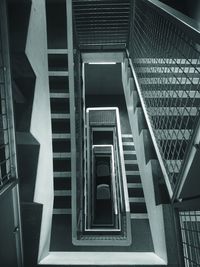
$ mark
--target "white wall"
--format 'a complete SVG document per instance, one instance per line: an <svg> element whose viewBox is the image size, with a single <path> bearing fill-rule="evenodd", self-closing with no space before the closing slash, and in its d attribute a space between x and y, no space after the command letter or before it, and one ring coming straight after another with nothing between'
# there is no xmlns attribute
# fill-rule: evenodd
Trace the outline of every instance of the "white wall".
<svg viewBox="0 0 200 267"><path fill-rule="evenodd" d="M26 53L36 75L36 83L32 115L31 126L31 132L40 144L40 151L39 155L37 175L34 199L34 201L43 204L43 211L40 237L39 260L48 254L49 248L51 229L51 224L53 204L53 170L52 151L51 128L50 104L49 97L48 71L47 54L47 42L46 29L45 6L45 0L32 0L32 6L27 40L26 49Z"/></svg>

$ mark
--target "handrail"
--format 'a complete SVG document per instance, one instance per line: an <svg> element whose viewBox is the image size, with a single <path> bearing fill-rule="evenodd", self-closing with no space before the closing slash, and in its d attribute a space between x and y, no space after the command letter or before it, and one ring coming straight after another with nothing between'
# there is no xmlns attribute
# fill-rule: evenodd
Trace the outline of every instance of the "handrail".
<svg viewBox="0 0 200 267"><path fill-rule="evenodd" d="M130 33L133 33L129 42L129 50L127 53L129 63L146 121L151 137L166 184L172 202L179 197L189 170L196 152L196 148L194 144L198 146L200 141L199 116L199 105L194 101L195 93L190 95L191 90L197 92L199 83L199 64L200 24L180 12L157 0L135 1L135 13L133 13L133 19ZM176 119L167 124L166 121L161 124L159 117L164 115L160 113L161 107L168 107L169 103L169 109L163 112L169 116L178 114L179 105L182 105L182 115L187 114L191 119L191 131L187 134L188 121L184 125L183 116L179 123ZM170 128L175 135L175 130L183 137L180 142L176 142L173 149L173 140L162 143L163 138L160 133L163 129L170 137ZM179 96L180 87L184 91L189 100L184 104L182 98L178 104L176 107L172 99ZM160 93L159 85L164 85L169 86ZM168 92L168 88L175 91L172 97ZM156 97L163 99L163 102L157 102ZM149 14L143 12L146 8L149 8ZM170 126L164 129L163 123ZM148 64L147 69L143 68L144 64ZM160 107L155 114L155 108ZM173 165L173 160L178 162ZM139 62L140 58L145 60ZM160 132L155 131L160 128ZM166 102L170 97L170 101ZM172 68L170 64L173 64ZM163 93L165 97L162 97ZM195 121L192 117L195 117Z"/></svg>
<svg viewBox="0 0 200 267"><path fill-rule="evenodd" d="M188 30L193 36L193 38L196 37L199 41L200 39L200 23L198 23L193 19L189 17L177 10L165 4L160 1L156 0L141 0L148 4L155 8L156 8L160 9L158 10L164 13L162 14L165 15L169 17L179 24L179 26L183 26L184 28L184 30Z"/></svg>
<svg viewBox="0 0 200 267"><path fill-rule="evenodd" d="M143 98L139 82L138 81L137 76L132 63L131 59L129 57L129 53L127 49L126 51L131 69L134 79L137 90L140 100L141 104L144 114L148 127L156 153L161 167L168 190L170 196L172 199L173 193L173 191L170 182L169 176L168 176L166 168L161 154L156 140L152 126L150 121Z"/></svg>
<svg viewBox="0 0 200 267"><path fill-rule="evenodd" d="M119 149L120 163L122 174L122 179L123 183L122 184L124 192L125 212L130 212L129 200L128 193L126 175L124 159L123 152L122 139L120 123L119 110L120 109L116 108L116 114L117 132L117 139L119 143Z"/></svg>
<svg viewBox="0 0 200 267"><path fill-rule="evenodd" d="M91 164L90 160L92 156L91 153L94 149L94 147L102 147L108 146L112 148L112 158L118 159L117 160L116 166L118 166L117 170L116 177L114 177L115 173L115 167L114 160L112 160L112 186L113 192L112 192L114 204L114 214L119 216L115 224L115 229L117 224L118 226L116 230L120 227L121 230L122 223L121 220L122 220L121 213L126 214L126 215L130 213L130 209L129 202L127 185L125 169L123 154L121 131L120 125L119 112L118 108L113 107L109 108L87 108L86 113L87 121L86 119L87 131L87 152L86 163L85 168L87 165L87 177L85 177L85 185L84 189L85 203L85 213L84 211L85 219L85 231L87 232L91 230L91 224L86 217L90 216L90 212L91 202L88 197L89 192L92 190L90 181L92 180L91 173ZM114 131L114 136L117 136L113 140L113 145L94 145L93 144L91 148L90 140L91 136L90 131L91 127L94 127L94 131L96 129L102 131L106 126L105 121L101 126L101 117L99 117L98 112L90 115L90 111L108 111L108 127L109 131ZM115 187L116 178L120 184L118 193L117 192ZM119 197L117 197L117 193L122 198L121 205L119 201ZM126 219L127 223L127 227L129 226L128 219ZM113 110L114 114L110 114ZM104 113L106 117L107 113ZM112 127L109 126L112 125Z"/></svg>

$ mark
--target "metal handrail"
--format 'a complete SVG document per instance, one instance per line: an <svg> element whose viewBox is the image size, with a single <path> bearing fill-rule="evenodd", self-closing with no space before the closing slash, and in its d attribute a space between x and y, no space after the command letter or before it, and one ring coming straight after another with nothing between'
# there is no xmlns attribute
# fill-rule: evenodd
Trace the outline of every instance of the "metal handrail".
<svg viewBox="0 0 200 267"><path fill-rule="evenodd" d="M85 184L84 191L85 201L84 205L85 213L84 211L85 219L85 231L87 231L91 229L90 224L86 217L90 216L88 213L91 203L88 202L88 189L90 192L90 188L88 188L89 183L90 185L91 175L91 171L90 173L91 167L91 161L90 163L92 149L89 144L90 144L90 126L89 112L93 110L96 111L114 111L115 113L115 124L113 129L115 128L116 141L115 139L114 141L114 150L112 146L112 153L113 157L117 155L117 162L119 163L116 163L118 167L117 174L116 174L118 178L117 178L121 185L121 191L120 198L122 198L121 201L122 204L119 207L119 198L117 202L116 190L113 191L113 196L115 200L114 206L115 214L116 214L120 215L119 222L119 226L121 230L121 215L119 211L118 213L118 208L122 210L120 211L125 214L129 214L130 212L128 193L126 177L124 161L123 154L121 131L120 125L119 112L118 108L113 107L115 108L88 108L86 112L86 117L87 117L86 121L87 129L87 154L86 158L85 167L87 167L87 177L85 177ZM113 185L114 190L115 189L115 185ZM104 123L102 127L105 127ZM96 122L95 125L96 127ZM117 151L116 149L117 146ZM114 172L114 167L113 170ZM128 219L127 222L128 224Z"/></svg>
<svg viewBox="0 0 200 267"><path fill-rule="evenodd" d="M129 62L134 79L136 87L140 100L141 104L144 114L148 127L152 140L161 168L161 169L163 173L164 177L168 190L170 196L172 199L173 193L173 191L171 186L170 181L165 165L161 154L156 140L152 126L150 121L149 116L147 112L145 104L143 99L142 92L140 85L138 81L137 76L132 63L131 59L129 57L129 53L127 49L126 51L127 55L129 60Z"/></svg>
<svg viewBox="0 0 200 267"><path fill-rule="evenodd" d="M182 162L180 167L178 167L178 172L174 171L179 174L171 175L165 159L163 158L166 148L163 149L157 139L160 136L156 136L155 130L153 127L158 125L155 121L151 121L151 110L145 105L150 105L152 102L146 100L151 94L151 89L147 95L143 91L143 86L140 85L137 67L138 62L134 61L134 57L141 56L142 58L142 52L148 63L156 64L170 64L165 57L172 58L173 63L173 68L169 67L167 68L171 71L166 72L164 68L160 67L161 71L150 71L150 73L158 73L171 74L178 85L182 82L185 86L184 78L193 84L193 79L187 76L190 65L196 70L195 74L200 74L198 69L196 67L199 51L198 46L194 43L200 44L200 24L180 12L157 0L143 0L136 2L136 8L139 12L134 13L133 22L136 21L135 28L133 24L134 33L138 35L138 42L132 43L133 49L130 53L133 53L133 58L130 59L128 50L127 52L129 63L135 82L136 87L144 114L154 146L166 183L170 197L172 201L180 197L180 193L182 188L196 151L196 145L198 145L200 141L200 121L196 119L197 125L194 124L189 139L186 139L187 149L183 150L184 157L181 158ZM191 46L191 51L185 52L180 51L180 48L175 45L170 45L170 43L163 47L168 51L161 53L163 46L162 30L166 23L169 28L172 24L178 32L176 42L183 40L183 46L185 42L189 51ZM157 22L156 16L144 16L145 20L147 18L155 27L155 31L149 29L144 22L145 27L140 25L141 19L142 9L138 9L143 6L148 7L158 15L162 21L157 28L155 23ZM179 80L173 72L174 66L181 70ZM148 50L145 45L145 41L149 40L151 45L151 46ZM173 56L177 54L178 56L182 55L183 59L173 59ZM186 57L189 55L196 56L196 61ZM158 40L156 39L152 41L150 36L154 36L158 36ZM180 64L187 64L187 68L185 70ZM150 79L152 77L143 75L142 78ZM171 80L166 77L166 79L169 85L171 84ZM182 33L186 33L186 37L182 38ZM142 49L139 48L139 42L144 42L141 44ZM174 38L174 31L169 37ZM155 84L160 84L155 79ZM150 57L148 58L148 52L150 52ZM169 152L165 158L168 159ZM141 34L139 30L144 30ZM160 82L165 83L164 79ZM197 117L198 113L196 112L195 116ZM194 85L199 82L197 80ZM157 90L155 86L155 91Z"/></svg>

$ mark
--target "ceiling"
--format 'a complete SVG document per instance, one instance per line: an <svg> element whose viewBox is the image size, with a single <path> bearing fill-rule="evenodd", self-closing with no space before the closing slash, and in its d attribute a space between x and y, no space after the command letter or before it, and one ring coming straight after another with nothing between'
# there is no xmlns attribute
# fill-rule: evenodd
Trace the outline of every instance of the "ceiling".
<svg viewBox="0 0 200 267"><path fill-rule="evenodd" d="M121 49L125 48L128 40L129 30L130 10L131 0L73 0L73 10L74 14L77 37L79 45L81 49L94 49L98 50L113 49Z"/></svg>

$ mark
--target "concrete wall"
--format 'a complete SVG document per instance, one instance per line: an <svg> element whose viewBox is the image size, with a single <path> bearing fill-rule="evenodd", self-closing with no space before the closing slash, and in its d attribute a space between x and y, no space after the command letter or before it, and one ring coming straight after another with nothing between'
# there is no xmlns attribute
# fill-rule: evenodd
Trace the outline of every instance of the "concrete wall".
<svg viewBox="0 0 200 267"><path fill-rule="evenodd" d="M26 53L36 75L36 83L32 115L31 124L31 132L40 144L40 150L38 164L36 184L34 198L35 202L43 204L43 211L41 228L39 252L39 260L40 260L47 255L49 249L51 229L51 224L53 204L53 171L52 150L51 127L50 102L49 97L48 71L47 50L46 24L45 11L45 1L37 0L32 0L32 6L29 27L26 48Z"/></svg>

